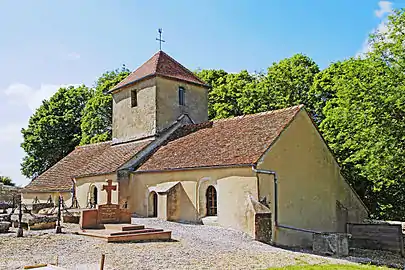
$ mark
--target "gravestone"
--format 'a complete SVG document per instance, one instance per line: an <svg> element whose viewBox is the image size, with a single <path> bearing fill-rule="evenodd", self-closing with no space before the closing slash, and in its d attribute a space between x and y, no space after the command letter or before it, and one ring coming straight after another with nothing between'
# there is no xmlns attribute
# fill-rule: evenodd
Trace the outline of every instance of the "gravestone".
<svg viewBox="0 0 405 270"><path fill-rule="evenodd" d="M102 190L107 192L107 203L103 205L98 205L96 209L88 209L81 211L80 224L81 229L90 229L103 228L104 224L119 223L131 223L131 216L130 212L126 209L121 209L118 204L111 203L111 199L112 191L117 191L117 186L112 184L112 180L106 179L107 185L103 185Z"/></svg>

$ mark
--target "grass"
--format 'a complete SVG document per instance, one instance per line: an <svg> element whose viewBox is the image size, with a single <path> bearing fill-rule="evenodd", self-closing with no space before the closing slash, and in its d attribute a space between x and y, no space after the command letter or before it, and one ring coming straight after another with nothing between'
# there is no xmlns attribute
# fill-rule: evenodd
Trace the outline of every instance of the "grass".
<svg viewBox="0 0 405 270"><path fill-rule="evenodd" d="M391 269L386 267L381 267L369 265L295 265L293 266L289 266L278 268L270 268L267 270L302 270L321 270L325 269L332 270L358 270L356 269L365 270L386 270Z"/></svg>

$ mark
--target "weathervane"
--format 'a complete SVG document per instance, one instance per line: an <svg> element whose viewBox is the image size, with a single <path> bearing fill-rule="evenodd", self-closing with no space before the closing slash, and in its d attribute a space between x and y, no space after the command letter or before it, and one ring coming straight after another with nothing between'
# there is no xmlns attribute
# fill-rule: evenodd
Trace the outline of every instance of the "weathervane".
<svg viewBox="0 0 405 270"><path fill-rule="evenodd" d="M160 44L160 52L162 49L162 42L164 42L166 41L162 39L162 28L160 28L158 29L159 37L160 38L156 38L157 42L158 40Z"/></svg>

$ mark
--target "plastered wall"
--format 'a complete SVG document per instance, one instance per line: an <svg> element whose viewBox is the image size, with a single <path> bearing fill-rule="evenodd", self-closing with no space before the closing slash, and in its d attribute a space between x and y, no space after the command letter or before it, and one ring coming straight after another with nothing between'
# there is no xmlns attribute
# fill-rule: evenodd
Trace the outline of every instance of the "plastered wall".
<svg viewBox="0 0 405 270"><path fill-rule="evenodd" d="M149 192L160 183L180 181L181 185L176 194L177 202L170 201L170 198L163 200L163 195L159 195L159 212L159 216L165 216L160 211L170 208L170 204L176 203L179 212L171 212L178 220L197 222L206 215L206 189L211 185L217 189L218 203L218 220L221 225L235 228L246 229L246 209L248 204L247 200L250 195L257 198L256 178L253 173L250 167L245 167L241 168L229 168L207 169L177 171L154 173L136 173L131 176L129 187L126 190L132 195L128 204L130 211L142 216L148 216Z"/></svg>
<svg viewBox="0 0 405 270"><path fill-rule="evenodd" d="M367 211L363 205L341 176L339 168L332 155L316 130L306 112L302 109L297 115L295 119L282 133L280 137L274 144L258 165L258 168L273 170L278 174L279 203L278 218L280 224L325 232L333 232L338 230L338 220L336 212L336 201L340 202L348 209L349 221L360 222L367 216ZM284 229L277 229L273 228L273 239L277 244L289 246L309 246L312 242L312 234L302 233ZM259 191L260 197L264 197L271 202L272 213L274 213L273 190L273 177L269 175L259 175Z"/></svg>
<svg viewBox="0 0 405 270"><path fill-rule="evenodd" d="M97 187L98 197L98 204L105 204L107 201L107 192L102 190L102 186L107 184L106 179L112 179L112 185L117 186L117 190L112 192L112 203L118 204L118 193L119 185L117 181L117 174L109 174L107 175L103 175L95 176L80 178L76 178L76 194L79 205L82 208L86 208L89 197L90 186L94 186Z"/></svg>

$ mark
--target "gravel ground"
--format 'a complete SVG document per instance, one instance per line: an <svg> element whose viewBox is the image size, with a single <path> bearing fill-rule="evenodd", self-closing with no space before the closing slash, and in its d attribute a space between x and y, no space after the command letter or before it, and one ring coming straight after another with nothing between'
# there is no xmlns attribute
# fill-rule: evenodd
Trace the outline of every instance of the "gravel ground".
<svg viewBox="0 0 405 270"><path fill-rule="evenodd" d="M269 267L296 264L319 264L332 263L336 264L349 263L367 259L363 253L361 258L351 257L340 259L319 256L308 253L299 252L282 249L254 241L244 234L238 231L212 226L182 224L150 219L134 218L133 223L145 225L149 227L162 228L172 231L173 242L121 243L123 244L110 243L94 238L77 235L72 232L78 229L78 225L66 224L63 234L55 234L53 230L35 231L24 231L24 238L16 238L15 228L12 233L0 235L0 269L20 269L25 265L54 262L58 255L59 266L69 269L99 269L99 263L102 253L106 254L106 264L105 269L239 269L265 269Z"/></svg>

